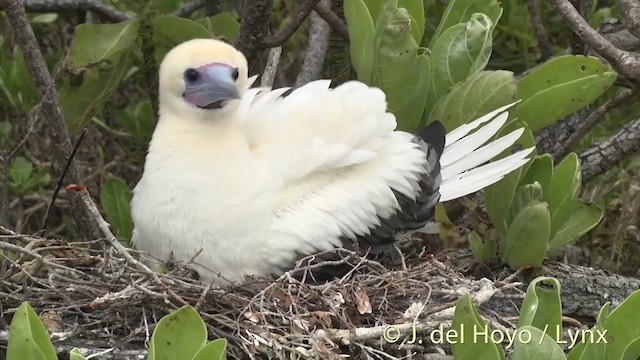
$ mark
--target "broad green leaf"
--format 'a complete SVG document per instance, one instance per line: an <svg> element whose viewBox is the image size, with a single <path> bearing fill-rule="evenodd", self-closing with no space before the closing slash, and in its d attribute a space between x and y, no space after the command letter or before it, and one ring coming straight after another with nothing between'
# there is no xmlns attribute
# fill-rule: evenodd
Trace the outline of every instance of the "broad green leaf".
<svg viewBox="0 0 640 360"><path fill-rule="evenodd" d="M185 305L172 313L165 316L158 323L153 333L149 347L148 360L192 359L197 352L205 345L207 338L207 332L205 324L196 310L189 305Z"/></svg>
<svg viewBox="0 0 640 360"><path fill-rule="evenodd" d="M222 12L211 17L207 19L208 24L210 25L209 30L218 36L223 36L232 42L236 41L239 31L240 25L238 21L232 16L228 13Z"/></svg>
<svg viewBox="0 0 640 360"><path fill-rule="evenodd" d="M587 333L583 334L584 337L578 338L575 346L571 347L570 343L570 352L567 356L567 360L593 360L606 359L606 341L600 341L600 335L603 334L607 326L607 322L609 314L609 310L610 302L607 302L600 310L596 320L596 324L590 329L592 333Z"/></svg>
<svg viewBox="0 0 640 360"><path fill-rule="evenodd" d="M515 114L519 119L526 122L533 131L543 128L557 120L578 110L589 104L601 95L615 82L617 75L611 68L605 65L598 59L594 57L567 55L554 58L541 65L519 81L518 86L518 94L523 101L519 105Z"/></svg>
<svg viewBox="0 0 640 360"><path fill-rule="evenodd" d="M467 22L474 13L482 13L488 16L494 25L495 26L500 18L503 11L497 0L477 0L473 1L465 0L450 0L437 28L429 44L429 48L433 48L435 41L448 29L457 24Z"/></svg>
<svg viewBox="0 0 640 360"><path fill-rule="evenodd" d="M523 176L520 183L523 184L530 184L536 181L542 186L543 192L551 186L551 179L553 172L553 160L550 154L546 153L545 154L539 155L534 158L526 173Z"/></svg>
<svg viewBox="0 0 640 360"><path fill-rule="evenodd" d="M640 336L640 312L637 311L640 307L640 290L636 290L610 313L606 321L606 327L607 355L608 359L619 359L630 360L640 358L640 348L638 348L638 339Z"/></svg>
<svg viewBox="0 0 640 360"><path fill-rule="evenodd" d="M420 44L422 40L424 34L425 22L425 17L424 0L398 0L398 7L405 8L408 12L411 17L411 31L416 43Z"/></svg>
<svg viewBox="0 0 640 360"><path fill-rule="evenodd" d="M27 302L23 302L14 314L10 325L8 345L6 355L6 360L19 360L23 359L36 360L58 360L57 355L50 340L49 335L41 320L35 312Z"/></svg>
<svg viewBox="0 0 640 360"><path fill-rule="evenodd" d="M457 335L455 341L451 343L452 351L453 355L456 360L491 360L504 359L504 352L501 346L491 341L491 330L478 313L472 302L469 294L465 294L457 301L452 322L451 329L452 333ZM486 336L478 334L486 334Z"/></svg>
<svg viewBox="0 0 640 360"><path fill-rule="evenodd" d="M559 225L559 229L557 231L552 237L548 245L549 250L557 250L566 245L571 243L579 238L595 227L601 220L603 216L603 211L598 207L594 205L589 205L577 200L576 205L573 209L568 219Z"/></svg>
<svg viewBox="0 0 640 360"><path fill-rule="evenodd" d="M434 44L430 58L432 65L432 74L430 84L427 108L431 109L434 104L447 93L452 86L466 79L470 76L484 69L491 55L492 43L492 26L491 19L483 14L474 14L468 22L455 25L446 30Z"/></svg>
<svg viewBox="0 0 640 360"><path fill-rule="evenodd" d="M448 132L455 128L495 109L510 103L516 99L517 85L512 73L507 71L483 71L474 74L461 83L455 85L446 96L439 100L435 107L431 110L428 122L440 119ZM431 109L424 109L428 112Z"/></svg>
<svg viewBox="0 0 640 360"><path fill-rule="evenodd" d="M113 56L113 62L105 61L98 65L89 67L85 69L81 76L76 76L72 74L65 76L62 87L60 90L60 102L68 126L72 132L76 132L85 127L88 123L102 108L107 101L112 98L113 93L117 90L122 83L128 71L131 67L131 53L126 53L121 56Z"/></svg>
<svg viewBox="0 0 640 360"><path fill-rule="evenodd" d="M552 360L565 360L566 358L562 348L558 345L554 339L535 327L529 326L525 326L518 329L515 335L514 350L512 354L510 355L509 360L535 360L539 359Z"/></svg>
<svg viewBox="0 0 640 360"><path fill-rule="evenodd" d="M569 218L577 205L577 199L580 193L581 187L581 172L580 161L576 153L569 153L555 168L551 180L551 184L544 197L549 206L549 210L552 218L551 225L551 234L555 235L558 230Z"/></svg>
<svg viewBox="0 0 640 360"><path fill-rule="evenodd" d="M45 186L50 183L51 179L51 175L49 173L49 168L40 168L30 176L27 182L23 184L22 190L23 194L25 192L37 190L41 187Z"/></svg>
<svg viewBox="0 0 640 360"><path fill-rule="evenodd" d="M470 245L471 250L475 258L482 260L489 260L496 256L497 244L494 240L488 239L483 241L478 234L474 230L469 234L468 238Z"/></svg>
<svg viewBox="0 0 640 360"><path fill-rule="evenodd" d="M159 64L166 53L175 46L186 41L197 38L213 38L214 34L210 33L204 26L193 20L169 15L155 17L152 22L153 28L153 42L156 46L155 53L156 60Z"/></svg>
<svg viewBox="0 0 640 360"><path fill-rule="evenodd" d="M488 215L496 229L501 235L503 242L509 225L507 221L508 214L518 185L522 169L517 169L510 173L498 182L485 188L484 193L485 202Z"/></svg>
<svg viewBox="0 0 640 360"><path fill-rule="evenodd" d="M394 105L399 107L395 110L391 110L391 103L388 104L390 110L395 114L397 121L397 129L414 132L424 123L422 123L429 82L428 78L430 71L430 65L429 58L425 53L418 56L411 69L407 74L421 80L417 83L419 84L401 105ZM398 87L402 87L402 80L384 85L389 92L397 91ZM402 100L397 101L402 103Z"/></svg>
<svg viewBox="0 0 640 360"><path fill-rule="evenodd" d="M226 346L227 342L224 338L220 338L210 342L199 350L192 360L226 360Z"/></svg>
<svg viewBox="0 0 640 360"><path fill-rule="evenodd" d="M510 224L517 215L526 207L533 202L541 202L543 199L543 190L541 185L536 181L530 184L525 184L521 186L517 189L510 208L509 215L507 219L507 223Z"/></svg>
<svg viewBox="0 0 640 360"><path fill-rule="evenodd" d="M106 214L108 220L116 231L115 235L126 240L130 240L133 228L133 223L130 210L130 204L132 197L132 192L121 179L113 178L106 181L100 194L101 204Z"/></svg>
<svg viewBox="0 0 640 360"><path fill-rule="evenodd" d="M376 23L383 9L385 0L364 0L364 2L374 24ZM344 4L346 8L346 6L348 4Z"/></svg>
<svg viewBox="0 0 640 360"><path fill-rule="evenodd" d="M70 360L86 360L86 359L82 354L79 349L75 348L73 348L70 352Z"/></svg>
<svg viewBox="0 0 640 360"><path fill-rule="evenodd" d="M546 203L531 203L518 214L510 225L506 233L501 250L502 259L514 270L526 265L540 265L545 257L547 246L549 240L550 224L550 216Z"/></svg>
<svg viewBox="0 0 640 360"><path fill-rule="evenodd" d="M351 61L360 81L370 84L373 64L374 50L374 23L365 3L361 0L352 0L344 3L344 14L347 22L350 42L350 49Z"/></svg>
<svg viewBox="0 0 640 360"><path fill-rule="evenodd" d="M43 14L39 14L32 17L31 16L30 23L33 24L48 24L52 23L56 21L58 17L58 13L45 13Z"/></svg>
<svg viewBox="0 0 640 360"><path fill-rule="evenodd" d="M136 140L144 142L148 142L155 127L156 119L150 101L146 100L138 103L125 109L117 111L114 117L115 121L126 129L129 134L133 135Z"/></svg>
<svg viewBox="0 0 640 360"><path fill-rule="evenodd" d="M9 165L9 175L11 179L13 186L19 189L23 189L26 184L31 176L33 169L33 164L24 157L19 156L12 159Z"/></svg>
<svg viewBox="0 0 640 360"><path fill-rule="evenodd" d="M522 304L518 320L518 328L525 326L533 326L544 332L552 338L558 340L562 340L562 323L561 286L557 279L550 277L538 277L529 284Z"/></svg>
<svg viewBox="0 0 640 360"><path fill-rule="evenodd" d="M67 59L68 65L76 69L86 67L96 66L103 61L116 61L113 57L117 57L123 53L132 50L136 44L137 34L140 21L137 18L114 24L81 24L76 27L76 34Z"/></svg>

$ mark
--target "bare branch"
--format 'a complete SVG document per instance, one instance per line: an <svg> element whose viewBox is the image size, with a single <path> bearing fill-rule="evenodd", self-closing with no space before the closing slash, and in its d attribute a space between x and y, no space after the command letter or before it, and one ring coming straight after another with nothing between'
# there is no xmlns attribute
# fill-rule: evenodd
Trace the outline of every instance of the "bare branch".
<svg viewBox="0 0 640 360"><path fill-rule="evenodd" d="M77 11L90 11L100 15L114 22L120 22L125 21L131 18L130 16L98 0L21 0L25 10L29 12L54 12Z"/></svg>
<svg viewBox="0 0 640 360"><path fill-rule="evenodd" d="M268 33L272 10L273 0L255 0L246 2L241 19L239 32L235 47L244 54L248 61L250 74L256 71L257 67L257 62L264 48L263 41Z"/></svg>
<svg viewBox="0 0 640 360"><path fill-rule="evenodd" d="M171 14L171 15L181 17L187 17L189 16L204 6L205 2L205 0L193 0L184 4L178 9Z"/></svg>
<svg viewBox="0 0 640 360"><path fill-rule="evenodd" d="M540 13L538 4L538 0L527 0L527 4L529 15L533 30L538 42L541 52L541 60L544 61L548 60L552 55L552 51L551 46L548 35L544 27Z"/></svg>
<svg viewBox="0 0 640 360"><path fill-rule="evenodd" d="M266 64L265 69L261 78L261 87L272 87L274 82L277 71L280 58L283 49L279 46L270 49L268 59Z"/></svg>
<svg viewBox="0 0 640 360"><path fill-rule="evenodd" d="M604 115L613 109L626 103L635 98L636 94L635 91L627 90L617 96L591 112L591 113L587 118L580 122L580 126L572 132L568 139L562 142L558 148L554 152L553 157L556 162L568 153L569 149L573 146L593 128L597 122L604 117Z"/></svg>
<svg viewBox="0 0 640 360"><path fill-rule="evenodd" d="M4 10L11 25L17 42L23 52L28 69L41 97L41 106L42 114L46 119L49 126L48 134L51 138L53 162L58 172L63 171L72 151L71 141L60 106L53 80L49 72L24 9L20 1L16 0L0 0L0 5ZM93 219L80 197L75 192L69 192L74 217L82 235L86 240L98 238L100 234L97 223ZM75 161L71 161L67 175L69 181L80 184L82 180Z"/></svg>
<svg viewBox="0 0 640 360"><path fill-rule="evenodd" d="M571 29L587 44L610 63L611 65L618 73L636 81L640 81L640 61L636 54L618 49L610 42L590 26L582 17L574 7L570 4L568 0L550 0Z"/></svg>
<svg viewBox="0 0 640 360"><path fill-rule="evenodd" d="M601 174L614 167L628 156L632 154L640 149L640 116L622 128L619 132L603 142L592 146L580 155L582 165L583 181L588 181L596 176Z"/></svg>
<svg viewBox="0 0 640 360"><path fill-rule="evenodd" d="M636 0L618 0L618 5L620 12L625 20L626 26L630 33L634 35L635 37L640 38L640 3Z"/></svg>
<svg viewBox="0 0 640 360"><path fill-rule="evenodd" d="M338 15L337 15L330 9L330 5L325 4L324 1L321 1L315 6L314 11L323 19L340 35L347 41L349 41L348 27L347 26Z"/></svg>
<svg viewBox="0 0 640 360"><path fill-rule="evenodd" d="M310 22L308 47L301 72L298 75L294 87L299 87L305 84L318 79L320 75L326 56L329 44L329 40L330 28L328 23L326 22L314 11L310 16ZM323 5L328 8L329 3L328 0L321 0L316 7Z"/></svg>
<svg viewBox="0 0 640 360"><path fill-rule="evenodd" d="M270 36L264 40L264 47L272 47L279 46L285 43L304 21L319 1L320 0L307 0L301 7L296 15L294 15L288 23L283 27L281 31L276 34Z"/></svg>

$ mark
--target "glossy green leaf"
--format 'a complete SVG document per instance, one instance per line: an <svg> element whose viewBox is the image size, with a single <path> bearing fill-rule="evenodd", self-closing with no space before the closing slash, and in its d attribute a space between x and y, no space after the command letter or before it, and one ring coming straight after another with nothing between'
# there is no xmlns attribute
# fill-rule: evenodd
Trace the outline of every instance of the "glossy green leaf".
<svg viewBox="0 0 640 360"><path fill-rule="evenodd" d="M115 235L126 240L130 240L133 228L133 222L130 210L130 204L132 197L132 193L128 186L121 180L116 178L113 178L106 181L100 194L101 204L105 212L107 219L115 230Z"/></svg>
<svg viewBox="0 0 640 360"><path fill-rule="evenodd" d="M35 360L57 360L57 355L49 338L49 335L41 320L35 312L27 302L23 302L13 315L9 330L9 337L6 355L6 360L20 360L24 359Z"/></svg>
<svg viewBox="0 0 640 360"><path fill-rule="evenodd" d="M158 323L153 333L149 347L148 360L167 360L192 359L197 352L205 345L207 338L207 332L205 324L195 309L189 305L185 305L172 313L165 316Z"/></svg>
<svg viewBox="0 0 640 360"><path fill-rule="evenodd" d="M506 175L503 179L496 183L485 188L484 191L484 195L487 212L493 224L500 234L503 240L508 228L509 223L507 223L508 214L518 185L522 169L517 169Z"/></svg>
<svg viewBox="0 0 640 360"><path fill-rule="evenodd" d="M152 22L153 30L153 42L156 48L155 53L156 60L159 64L166 53L172 48L181 43L192 39L201 38L213 38L215 35L208 31L204 26L193 20L169 15L155 17Z"/></svg>
<svg viewBox="0 0 640 360"><path fill-rule="evenodd" d="M594 205L589 205L577 200L576 205L573 209L567 220L559 225L557 232L553 235L548 245L549 250L557 250L566 245L572 243L592 229L602 220L603 212L600 208Z"/></svg>
<svg viewBox="0 0 640 360"><path fill-rule="evenodd" d="M640 290L636 290L610 313L606 321L606 327L607 355L608 359L619 359L630 360L640 358L640 348L638 348L638 339L640 336L640 312L637 311L640 307Z"/></svg>
<svg viewBox="0 0 640 360"><path fill-rule="evenodd" d="M136 45L137 34L140 21L137 18L114 24L81 24L76 27L75 32L76 34L67 59L69 67L77 68L95 66L104 61L116 61L113 59L125 52L131 51Z"/></svg>
<svg viewBox="0 0 640 360"><path fill-rule="evenodd" d="M480 360L484 359L489 360L504 359L504 353L502 347L492 342L490 338L491 330L478 313L472 302L469 294L465 294L457 301L450 331L458 336L451 343L452 351L453 355L456 360ZM476 333L487 333L486 338Z"/></svg>
<svg viewBox="0 0 640 360"><path fill-rule="evenodd" d="M543 199L543 190L541 185L536 181L532 183L520 186L516 191L515 195L510 208L509 215L507 219L507 223L510 224L517 215L526 207L533 202L541 202Z"/></svg>
<svg viewBox="0 0 640 360"><path fill-rule="evenodd" d="M545 154L539 155L534 158L526 173L522 177L521 184L530 184L536 181L539 182L542 187L543 191L545 191L545 189L549 189L553 172L553 160L550 154L546 153Z"/></svg>
<svg viewBox="0 0 640 360"><path fill-rule="evenodd" d="M552 360L565 360L566 358L562 348L558 345L554 339L535 327L529 326L525 326L518 329L515 335L514 350L512 354L510 355L509 360L535 360L539 359Z"/></svg>
<svg viewBox="0 0 640 360"><path fill-rule="evenodd" d="M199 350L192 360L226 360L226 346L227 342L224 338L220 338L210 342Z"/></svg>
<svg viewBox="0 0 640 360"><path fill-rule="evenodd" d="M367 7L363 0L352 0L344 3L344 14L347 22L350 42L350 52L352 65L358 75L358 79L363 82L369 84L371 80L374 52L374 23Z"/></svg>
<svg viewBox="0 0 640 360"><path fill-rule="evenodd" d="M526 265L540 265L545 257L547 246L549 240L550 224L550 216L546 203L531 203L518 214L510 225L506 233L501 250L502 259L514 270Z"/></svg>
<svg viewBox="0 0 640 360"><path fill-rule="evenodd" d="M222 36L232 43L236 41L239 31L240 25L238 21L232 16L226 12L222 12L211 17L205 20L209 27L209 31L218 36Z"/></svg>
<svg viewBox="0 0 640 360"><path fill-rule="evenodd" d="M491 19L483 14L474 14L468 22L455 25L446 30L438 39L433 46L430 58L432 65L432 74L430 83L427 108L431 109L434 104L447 93L452 86L466 79L470 76L484 69L491 55L492 43L492 26Z"/></svg>
<svg viewBox="0 0 640 360"><path fill-rule="evenodd" d="M559 341L562 340L562 320L561 291L561 285L557 279L550 277L538 277L529 284L522 304L518 320L518 328L525 326L533 326L544 332L552 338Z"/></svg>
<svg viewBox="0 0 640 360"><path fill-rule="evenodd" d="M497 247L497 243L493 240L489 239L483 241L478 234L474 230L469 234L468 238L471 250L475 258L482 260L489 260L496 256Z"/></svg>
<svg viewBox="0 0 640 360"><path fill-rule="evenodd" d="M82 354L79 349L75 348L73 348L70 352L70 360L86 360L86 359Z"/></svg>
<svg viewBox="0 0 640 360"><path fill-rule="evenodd" d="M425 17L424 0L398 0L398 7L405 8L408 12L411 17L411 32L416 43L420 44L422 40L424 34L425 22Z"/></svg>
<svg viewBox="0 0 640 360"><path fill-rule="evenodd" d="M441 19L437 29L429 44L429 48L433 48L435 41L448 29L457 24L467 22L474 13L482 13L488 16L494 25L495 26L500 18L502 13L502 8L497 0L477 0L473 1L465 0L450 0L443 16Z"/></svg>
<svg viewBox="0 0 640 360"><path fill-rule="evenodd" d="M429 121L440 120L448 131L479 117L499 107L512 102L516 99L517 85L512 73L507 71L482 71L471 76L461 83L457 84L450 90L448 94L438 101L428 117Z"/></svg>
<svg viewBox="0 0 640 360"><path fill-rule="evenodd" d="M526 122L533 131L540 129L567 115L572 113L591 103L600 96L615 82L617 75L611 68L605 65L598 59L594 57L568 55L557 57L548 61L541 65L519 81L518 86L518 94L523 101L519 105L515 114L519 119Z"/></svg>

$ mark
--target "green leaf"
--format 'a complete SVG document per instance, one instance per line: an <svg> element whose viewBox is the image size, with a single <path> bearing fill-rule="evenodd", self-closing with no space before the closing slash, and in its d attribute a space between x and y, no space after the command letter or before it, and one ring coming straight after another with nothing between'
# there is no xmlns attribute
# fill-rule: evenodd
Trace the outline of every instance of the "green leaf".
<svg viewBox="0 0 640 360"><path fill-rule="evenodd" d="M606 319L606 323L607 359L623 359L627 360L638 359L640 356L640 348L638 348L638 338L640 338L640 312L637 311L640 307L640 290L636 290L619 305L614 309ZM599 338L596 336L595 341Z"/></svg>
<svg viewBox="0 0 640 360"><path fill-rule="evenodd" d="M155 329L152 336L149 348L148 360L192 359L201 348L205 345L207 338L207 333L206 326L196 310L189 305L185 305L174 312L165 316L160 320Z"/></svg>
<svg viewBox="0 0 640 360"><path fill-rule="evenodd" d="M554 58L541 65L519 81L518 86L518 94L523 101L519 105L515 114L519 119L526 122L534 132L567 115L571 114L589 104L604 93L616 80L617 74L610 68L594 57L567 55Z"/></svg>
<svg viewBox="0 0 640 360"><path fill-rule="evenodd" d="M522 170L521 167L508 174L500 181L484 189L484 197L488 215L496 229L501 235L504 240L509 224L507 220L509 212L519 181Z"/></svg>
<svg viewBox="0 0 640 360"><path fill-rule="evenodd" d="M603 210L594 205L589 205L577 200L577 206L574 207L569 217L565 222L561 223L559 228L553 236L548 244L549 250L557 250L566 245L571 243L579 238L595 227L602 219L603 215Z"/></svg>
<svg viewBox="0 0 640 360"><path fill-rule="evenodd" d="M396 117L398 130L402 130L414 132L423 125L423 121L424 108L427 96L429 81L427 80L430 72L430 66L429 57L425 54L420 54L407 75L419 80L417 85L412 94L408 95L405 101L400 100L401 105L394 103L395 110L391 110L392 103L389 101L389 109L393 112ZM389 93L399 93L398 89L403 87L403 80L386 84L385 87ZM405 90L407 88L405 81Z"/></svg>
<svg viewBox="0 0 640 360"><path fill-rule="evenodd" d="M491 341L491 330L478 313L472 302L469 294L465 294L457 301L450 332L457 335L455 341L451 341L452 352L455 360L480 360L484 359L489 360L504 359L504 352L501 346ZM486 338L479 334L486 334Z"/></svg>
<svg viewBox="0 0 640 360"><path fill-rule="evenodd" d="M226 360L226 345L227 343L225 339L221 338L212 341L203 347L198 352L193 358L192 360Z"/></svg>
<svg viewBox="0 0 640 360"><path fill-rule="evenodd" d="M131 51L136 44L137 34L140 21L137 18L114 24L81 24L76 27L76 34L67 59L68 63L71 67L76 68L95 66L103 61L115 61L114 58L118 57L125 52Z"/></svg>
<svg viewBox="0 0 640 360"><path fill-rule="evenodd" d="M497 0L477 0L473 1L465 0L450 0L437 28L429 44L429 48L433 48L435 41L448 29L457 24L467 22L474 13L482 13L488 16L494 25L495 26L500 18L503 11Z"/></svg>
<svg viewBox="0 0 640 360"><path fill-rule="evenodd" d="M126 129L128 133L132 135L137 140L143 142L148 142L152 134L156 124L156 118L150 101L145 100L127 108L116 112L114 117L115 121Z"/></svg>
<svg viewBox="0 0 640 360"><path fill-rule="evenodd" d="M509 215L507 219L507 223L511 224L514 218L528 205L533 202L541 202L543 199L543 190L541 185L536 180L534 183L522 185L516 191L516 193L510 208Z"/></svg>
<svg viewBox="0 0 640 360"><path fill-rule="evenodd" d="M515 218L508 229L501 247L502 259L514 270L526 265L540 265L544 259L549 239L550 225L550 216L546 203L534 202L525 207Z"/></svg>
<svg viewBox="0 0 640 360"><path fill-rule="evenodd" d="M32 17L31 16L30 23L33 24L48 24L52 23L56 21L58 17L58 13L46 13L44 14L39 14Z"/></svg>
<svg viewBox="0 0 640 360"><path fill-rule="evenodd" d="M510 355L509 360L535 360L539 359L554 360L565 360L566 358L562 349L556 342L554 339L535 327L529 326L525 326L518 329L515 335L514 350L512 354Z"/></svg>
<svg viewBox="0 0 640 360"><path fill-rule="evenodd" d="M546 153L541 155L534 157L527 171L523 176L520 182L522 184L530 184L537 181L542 186L543 192L551 187L551 180L553 172L553 160L550 154Z"/></svg>
<svg viewBox="0 0 640 360"><path fill-rule="evenodd" d="M73 348L70 352L70 360L86 360L86 359L82 354L79 349L75 348Z"/></svg>
<svg viewBox="0 0 640 360"><path fill-rule="evenodd" d="M236 41L239 31L240 25L236 19L228 13L224 12L212 16L208 20L208 24L210 25L209 30L215 34L219 36L223 36L232 42Z"/></svg>
<svg viewBox="0 0 640 360"><path fill-rule="evenodd" d="M420 44L422 40L424 34L425 22L425 17L424 0L398 0L398 7L405 8L408 12L411 17L411 31L416 43Z"/></svg>
<svg viewBox="0 0 640 360"><path fill-rule="evenodd" d="M8 346L6 356L7 360L19 360L23 359L36 360L57 360L57 355L49 338L49 335L41 320L31 307L27 302L23 302L14 314L10 325Z"/></svg>
<svg viewBox="0 0 640 360"><path fill-rule="evenodd" d="M204 26L193 20L169 15L155 17L152 22L153 28L153 42L156 46L155 53L156 60L159 64L168 51L180 43L197 38L212 38L215 36L207 30Z"/></svg>
<svg viewBox="0 0 640 360"><path fill-rule="evenodd" d="M484 71L474 74L461 83L455 85L448 94L438 101L428 117L429 121L438 120L442 121L447 131L450 131L455 128L495 109L510 103L516 99L517 85L512 73L508 71Z"/></svg>
<svg viewBox="0 0 640 360"><path fill-rule="evenodd" d="M358 75L358 79L363 82L369 84L371 80L373 62L374 50L373 46L375 33L373 20L365 3L361 0L352 0L344 3L344 14L347 22L350 42L350 52L352 64Z"/></svg>
<svg viewBox="0 0 640 360"><path fill-rule="evenodd" d="M596 323L591 330L595 337L591 338L590 334L584 333L587 335L584 340L578 339L577 343L571 350L567 357L568 360L597 360L606 358L606 349L607 345L606 341L600 341L600 334L604 334L604 332L607 327L607 322L609 314L609 310L610 302L607 302L600 310L596 320Z"/></svg>
<svg viewBox="0 0 640 360"><path fill-rule="evenodd" d="M518 328L525 326L532 326L544 332L557 341L562 340L562 323L561 286L557 279L550 277L538 277L531 282L528 287L521 308L518 320Z"/></svg>
<svg viewBox="0 0 640 360"><path fill-rule="evenodd" d="M106 214L108 220L117 233L114 235L130 241L133 228L133 223L130 210L130 204L132 197L132 192L121 179L113 178L106 181L100 194L101 204Z"/></svg>
<svg viewBox="0 0 640 360"><path fill-rule="evenodd" d="M496 256L497 244L495 241L489 239L483 241L478 234L474 230L469 234L468 238L470 245L471 250L474 256L475 257L480 260L489 260Z"/></svg>
<svg viewBox="0 0 640 360"><path fill-rule="evenodd" d="M374 24L376 23L383 9L385 0L364 0L364 2Z"/></svg>
<svg viewBox="0 0 640 360"><path fill-rule="evenodd" d="M555 235L560 228L562 224L568 220L577 205L577 199L581 190L581 178L582 174L579 159L576 153L570 153L555 168L551 180L551 184L545 194L544 198L549 205L549 209L552 218L551 225L551 235Z"/></svg>
<svg viewBox="0 0 640 360"><path fill-rule="evenodd" d="M492 24L490 18L483 14L474 14L468 22L455 25L446 30L434 44L430 58L432 65L432 74L430 83L427 108L431 109L436 102L445 95L452 86L466 79L470 76L484 69L491 55L492 43Z"/></svg>
<svg viewBox="0 0 640 360"><path fill-rule="evenodd" d="M9 175L12 181L12 185L16 188L20 190L24 190L32 173L33 169L33 164L24 157L19 156L12 159L9 165Z"/></svg>
<svg viewBox="0 0 640 360"><path fill-rule="evenodd" d="M0 121L0 144L4 144L8 142L10 140L10 136L12 127L12 124L8 121Z"/></svg>

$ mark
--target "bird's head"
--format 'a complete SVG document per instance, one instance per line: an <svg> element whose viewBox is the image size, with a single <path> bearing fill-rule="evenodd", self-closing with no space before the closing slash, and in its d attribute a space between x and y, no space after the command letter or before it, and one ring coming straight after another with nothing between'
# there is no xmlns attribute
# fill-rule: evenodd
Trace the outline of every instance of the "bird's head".
<svg viewBox="0 0 640 360"><path fill-rule="evenodd" d="M214 118L230 112L236 107L247 86L247 74L248 70L247 61L243 54L230 45L218 40L208 39L194 39L178 45L168 52L161 63L159 75L159 93L161 108L161 113L169 111L175 114L196 114L198 118Z"/></svg>

